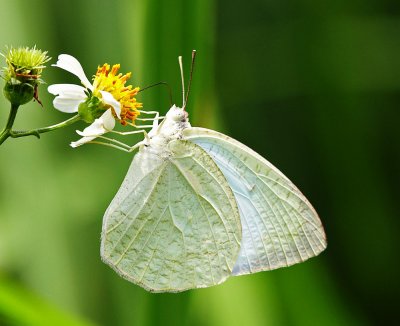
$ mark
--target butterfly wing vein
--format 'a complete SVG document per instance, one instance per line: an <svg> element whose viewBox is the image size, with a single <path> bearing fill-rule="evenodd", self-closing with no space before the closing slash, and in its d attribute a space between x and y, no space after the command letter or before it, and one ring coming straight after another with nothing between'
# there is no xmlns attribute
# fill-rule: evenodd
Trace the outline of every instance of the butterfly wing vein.
<svg viewBox="0 0 400 326"><path fill-rule="evenodd" d="M326 248L326 240L324 230L317 214L312 206L305 197L288 178L283 175L280 171L258 154L239 142L223 134L203 128L189 128L184 131L184 136L189 140L202 147L214 160L223 173L235 196L239 209L242 225L242 241L240 253L232 273L234 275L240 275L292 265L317 255Z"/></svg>
<svg viewBox="0 0 400 326"><path fill-rule="evenodd" d="M103 224L101 254L103 260L125 278L151 291L160 292L175 292L214 285L223 282L231 273L239 253L241 236L240 217L234 196L222 173L208 154L198 146L190 142L179 140L169 144L171 155L166 159L145 150L139 152L135 157L119 191L105 213Z"/></svg>

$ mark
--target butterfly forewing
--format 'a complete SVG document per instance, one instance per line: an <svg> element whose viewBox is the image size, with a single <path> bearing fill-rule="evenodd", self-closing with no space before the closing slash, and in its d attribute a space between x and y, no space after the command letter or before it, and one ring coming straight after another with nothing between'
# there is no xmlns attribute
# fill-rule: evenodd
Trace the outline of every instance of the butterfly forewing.
<svg viewBox="0 0 400 326"><path fill-rule="evenodd" d="M134 158L127 175L119 191L105 213L102 236L101 258L125 278L152 291L161 292L166 291L175 292L190 289L210 286L221 283L230 275L237 259L240 247L241 233L240 217L234 196L222 173L209 155L197 145L187 141L177 140L169 143L170 157L161 157L145 149L139 152Z"/></svg>
<svg viewBox="0 0 400 326"><path fill-rule="evenodd" d="M189 128L184 130L185 138L201 146L214 160L225 176L236 198L240 213L243 233L240 253L232 273L234 275L240 275L287 266L300 262L317 255L326 248L326 240L324 231L318 215L305 197L288 178L283 175L280 171L258 154L243 144L225 135L211 130L200 128Z"/></svg>

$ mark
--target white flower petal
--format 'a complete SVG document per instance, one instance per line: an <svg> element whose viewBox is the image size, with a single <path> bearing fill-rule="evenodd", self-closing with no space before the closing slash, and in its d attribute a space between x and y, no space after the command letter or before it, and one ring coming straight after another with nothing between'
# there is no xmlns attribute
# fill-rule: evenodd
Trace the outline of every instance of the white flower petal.
<svg viewBox="0 0 400 326"><path fill-rule="evenodd" d="M104 128L103 121L103 120L99 118L100 119L96 119L92 124L87 127L82 131L76 130L77 133L81 136L87 137L91 137L93 139L97 137L98 136L102 135L108 131Z"/></svg>
<svg viewBox="0 0 400 326"><path fill-rule="evenodd" d="M85 98L78 98L68 97L58 96L53 100L53 104L56 109L62 112L67 113L73 113L78 112L79 105L87 99Z"/></svg>
<svg viewBox="0 0 400 326"><path fill-rule="evenodd" d="M110 105L114 108L116 114L120 119L121 108L120 103L115 99L111 93L104 91L100 91L101 95L102 93L102 98L104 103Z"/></svg>
<svg viewBox="0 0 400 326"><path fill-rule="evenodd" d="M87 98L84 87L78 85L68 84L56 84L48 86L48 91L52 94L57 95L53 102L55 108L62 112L69 113L73 113L78 111L79 104L85 101Z"/></svg>
<svg viewBox="0 0 400 326"><path fill-rule="evenodd" d="M64 93L77 93L81 94L86 97L85 90L85 88L79 85L71 84L53 84L48 87L48 92L54 95L58 95Z"/></svg>
<svg viewBox="0 0 400 326"><path fill-rule="evenodd" d="M88 137L95 136L95 137L103 134L113 129L115 125L115 120L112 114L111 109L109 109L99 118L97 119L90 125L81 132L82 131L76 131L79 135Z"/></svg>
<svg viewBox="0 0 400 326"><path fill-rule="evenodd" d="M94 139L96 137L84 137L79 140L74 142L71 142L70 145L71 147L75 148L84 144Z"/></svg>
<svg viewBox="0 0 400 326"><path fill-rule="evenodd" d="M99 118L103 120L103 122L104 128L108 131L110 131L114 129L115 125L115 119L113 115L111 110L109 109Z"/></svg>
<svg viewBox="0 0 400 326"><path fill-rule="evenodd" d="M62 54L58 56L58 60L57 63L52 65L58 67L67 71L77 76L85 87L91 90L93 90L93 86L87 78L81 65L77 59L70 55L66 54Z"/></svg>
<svg viewBox="0 0 400 326"><path fill-rule="evenodd" d="M97 119L89 126L82 131L77 130L76 132L83 137L79 140L70 144L71 147L77 147L86 143L94 139L99 136L100 136L113 129L115 125L115 120L112 114L111 109L109 109L99 118Z"/></svg>

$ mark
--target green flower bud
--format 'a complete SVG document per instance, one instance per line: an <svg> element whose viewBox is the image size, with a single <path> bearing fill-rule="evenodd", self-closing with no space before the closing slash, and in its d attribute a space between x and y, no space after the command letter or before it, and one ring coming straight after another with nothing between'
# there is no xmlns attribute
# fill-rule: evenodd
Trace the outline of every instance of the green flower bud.
<svg viewBox="0 0 400 326"><path fill-rule="evenodd" d="M6 60L7 67L3 67L2 72L2 77L6 83L3 91L6 98L14 105L21 105L27 103L33 99L35 99L40 103L37 92L38 85L44 82L40 78L46 62L50 60L51 58L47 56L47 52L43 52L35 47L31 48L26 47L14 48L10 47L5 55L0 53Z"/></svg>
<svg viewBox="0 0 400 326"><path fill-rule="evenodd" d="M14 84L10 82L7 82L3 90L5 96L12 104L17 105L21 105L25 104L29 102L34 98L35 92L35 87L28 83L20 83Z"/></svg>

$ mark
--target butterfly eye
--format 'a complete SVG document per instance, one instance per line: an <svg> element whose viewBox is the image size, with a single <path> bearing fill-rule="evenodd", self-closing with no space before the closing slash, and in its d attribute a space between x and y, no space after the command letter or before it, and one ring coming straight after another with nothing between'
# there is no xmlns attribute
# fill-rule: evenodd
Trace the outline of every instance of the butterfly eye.
<svg viewBox="0 0 400 326"><path fill-rule="evenodd" d="M172 107L168 113L167 112L167 117L175 122L183 122L187 119L188 115L187 112L182 109L178 107Z"/></svg>
<svg viewBox="0 0 400 326"><path fill-rule="evenodd" d="M183 112L183 116L181 120L183 122L184 122L188 119L188 115L187 111L183 111L182 114Z"/></svg>

